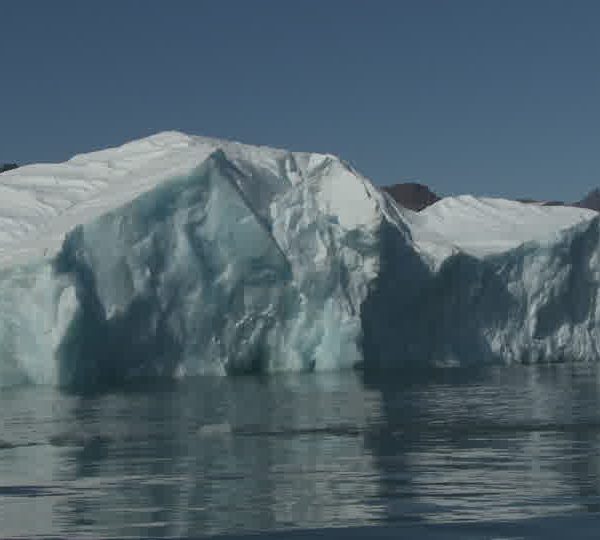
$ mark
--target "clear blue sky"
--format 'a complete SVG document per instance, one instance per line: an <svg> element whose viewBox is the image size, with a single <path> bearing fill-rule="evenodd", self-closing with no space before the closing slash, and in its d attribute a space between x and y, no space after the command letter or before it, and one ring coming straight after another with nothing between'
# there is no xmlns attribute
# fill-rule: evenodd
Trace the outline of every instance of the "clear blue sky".
<svg viewBox="0 0 600 540"><path fill-rule="evenodd" d="M168 129L294 149L330 152L342 156L379 185L418 178L442 194L466 193L575 199L600 182L600 1L592 0L332 0L60 1L0 0L0 162L62 161L73 154L109 146Z"/></svg>

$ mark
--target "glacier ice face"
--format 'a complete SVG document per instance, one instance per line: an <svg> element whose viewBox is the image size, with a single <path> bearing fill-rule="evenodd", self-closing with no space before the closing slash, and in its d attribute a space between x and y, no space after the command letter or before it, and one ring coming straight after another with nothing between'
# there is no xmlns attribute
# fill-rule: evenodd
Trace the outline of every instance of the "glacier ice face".
<svg viewBox="0 0 600 540"><path fill-rule="evenodd" d="M347 368L360 362L361 306L378 266L377 231L381 222L378 190L333 156L289 153L173 134L163 134L116 149L77 157L66 164L63 177L54 165L49 170L62 189L54 207L44 207L49 217L23 219L10 244L0 245L5 275L0 281L3 309L0 320L1 385L25 380L71 385L105 384L135 376L321 369ZM33 200L48 196L44 187L50 183L37 165L31 178L27 167L20 170ZM87 197L78 197L87 174L90 186ZM98 180L96 174L109 169L115 172ZM17 185L19 178L14 174L7 183ZM78 186L75 194L68 193L69 186ZM39 207L27 210L35 217Z"/></svg>
<svg viewBox="0 0 600 540"><path fill-rule="evenodd" d="M400 207L344 162L330 155L296 153L171 133L164 133L116 148L78 156L61 165L32 165L1 175L0 188L0 385L29 382L82 386L113 383L137 376L181 376L187 374L338 369L362 364L387 367L410 363L441 363L598 358L598 220L590 210L547 207L537 208L507 201L467 197L444 199L418 215Z"/></svg>
<svg viewBox="0 0 600 540"><path fill-rule="evenodd" d="M474 228L464 238L456 234L462 220L449 213L447 230L435 222L433 235L426 218L417 226L422 217L407 216L419 256L408 279L411 286L393 288L393 276L402 274L402 262L415 257L389 255L385 247L382 251L383 263L377 286L363 306L363 321L369 321L365 327L369 334L372 362L386 365L408 363L455 364L494 362L533 362L571 360L580 361L600 359L600 313L597 307L599 272L599 217L593 212L578 213L576 208L571 214L546 208L531 215L526 205L504 201L479 200L470 198L471 214L466 216ZM497 229L487 244L483 241L496 217L506 223L507 233ZM529 222L519 244L514 231L519 222ZM514 221L496 211L512 205L513 215L518 211ZM454 242L444 243L443 234L462 242L461 249ZM548 219L555 211L557 216L553 223ZM451 207L455 201L445 201ZM379 324L383 317L387 324Z"/></svg>

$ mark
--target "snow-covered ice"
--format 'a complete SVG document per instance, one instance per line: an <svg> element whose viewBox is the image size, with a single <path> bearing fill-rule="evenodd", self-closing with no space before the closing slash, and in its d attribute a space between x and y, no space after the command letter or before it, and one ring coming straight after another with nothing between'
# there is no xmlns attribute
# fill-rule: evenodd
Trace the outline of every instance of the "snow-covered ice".
<svg viewBox="0 0 600 540"><path fill-rule="evenodd" d="M544 241L556 238L556 234L584 220L593 218L597 212L583 208L526 204L510 200L465 195L457 197L448 197L440 200L417 214L406 212L407 220L412 223L416 238L429 234L439 236L446 245L455 246L462 251L478 257L504 252L518 246L525 241Z"/></svg>
<svg viewBox="0 0 600 540"><path fill-rule="evenodd" d="M0 385L28 382L75 385L110 383L137 376L183 376L187 374L339 369L361 364L391 367L408 363L443 363L598 359L598 220L594 212L577 208L539 207L501 200L466 197L444 199L419 214L400 208L346 163L331 155L289 152L167 132L115 148L77 156L63 164L28 166L0 175Z"/></svg>

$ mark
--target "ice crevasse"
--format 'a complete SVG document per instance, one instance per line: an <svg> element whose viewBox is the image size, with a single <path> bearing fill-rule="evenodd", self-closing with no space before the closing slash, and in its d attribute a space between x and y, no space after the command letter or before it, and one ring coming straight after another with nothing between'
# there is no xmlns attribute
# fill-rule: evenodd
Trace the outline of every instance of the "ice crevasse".
<svg viewBox="0 0 600 540"><path fill-rule="evenodd" d="M394 367L406 364L596 360L599 356L600 337L598 332L599 234L597 213L585 209L531 206L509 201L464 196L442 200L418 214L399 207L348 164L331 155L290 152L168 132L111 149L80 155L62 164L26 166L0 175L0 386L27 382L82 386L117 382L134 377L341 369L355 366Z"/></svg>

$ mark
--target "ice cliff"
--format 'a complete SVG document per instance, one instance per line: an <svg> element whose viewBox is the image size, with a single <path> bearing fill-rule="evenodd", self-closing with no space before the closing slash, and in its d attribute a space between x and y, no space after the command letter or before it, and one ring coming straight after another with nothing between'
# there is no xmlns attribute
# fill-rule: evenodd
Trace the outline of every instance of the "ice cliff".
<svg viewBox="0 0 600 540"><path fill-rule="evenodd" d="M137 376L182 376L186 374L339 369L360 364L391 367L407 363L544 361L598 358L598 221L594 212L579 208L535 207L507 201L466 197L443 199L418 214L401 208L343 161L333 156L288 152L166 132L116 148L74 157L64 164L27 166L4 173L0 179L0 385L28 382L74 385L108 384Z"/></svg>

